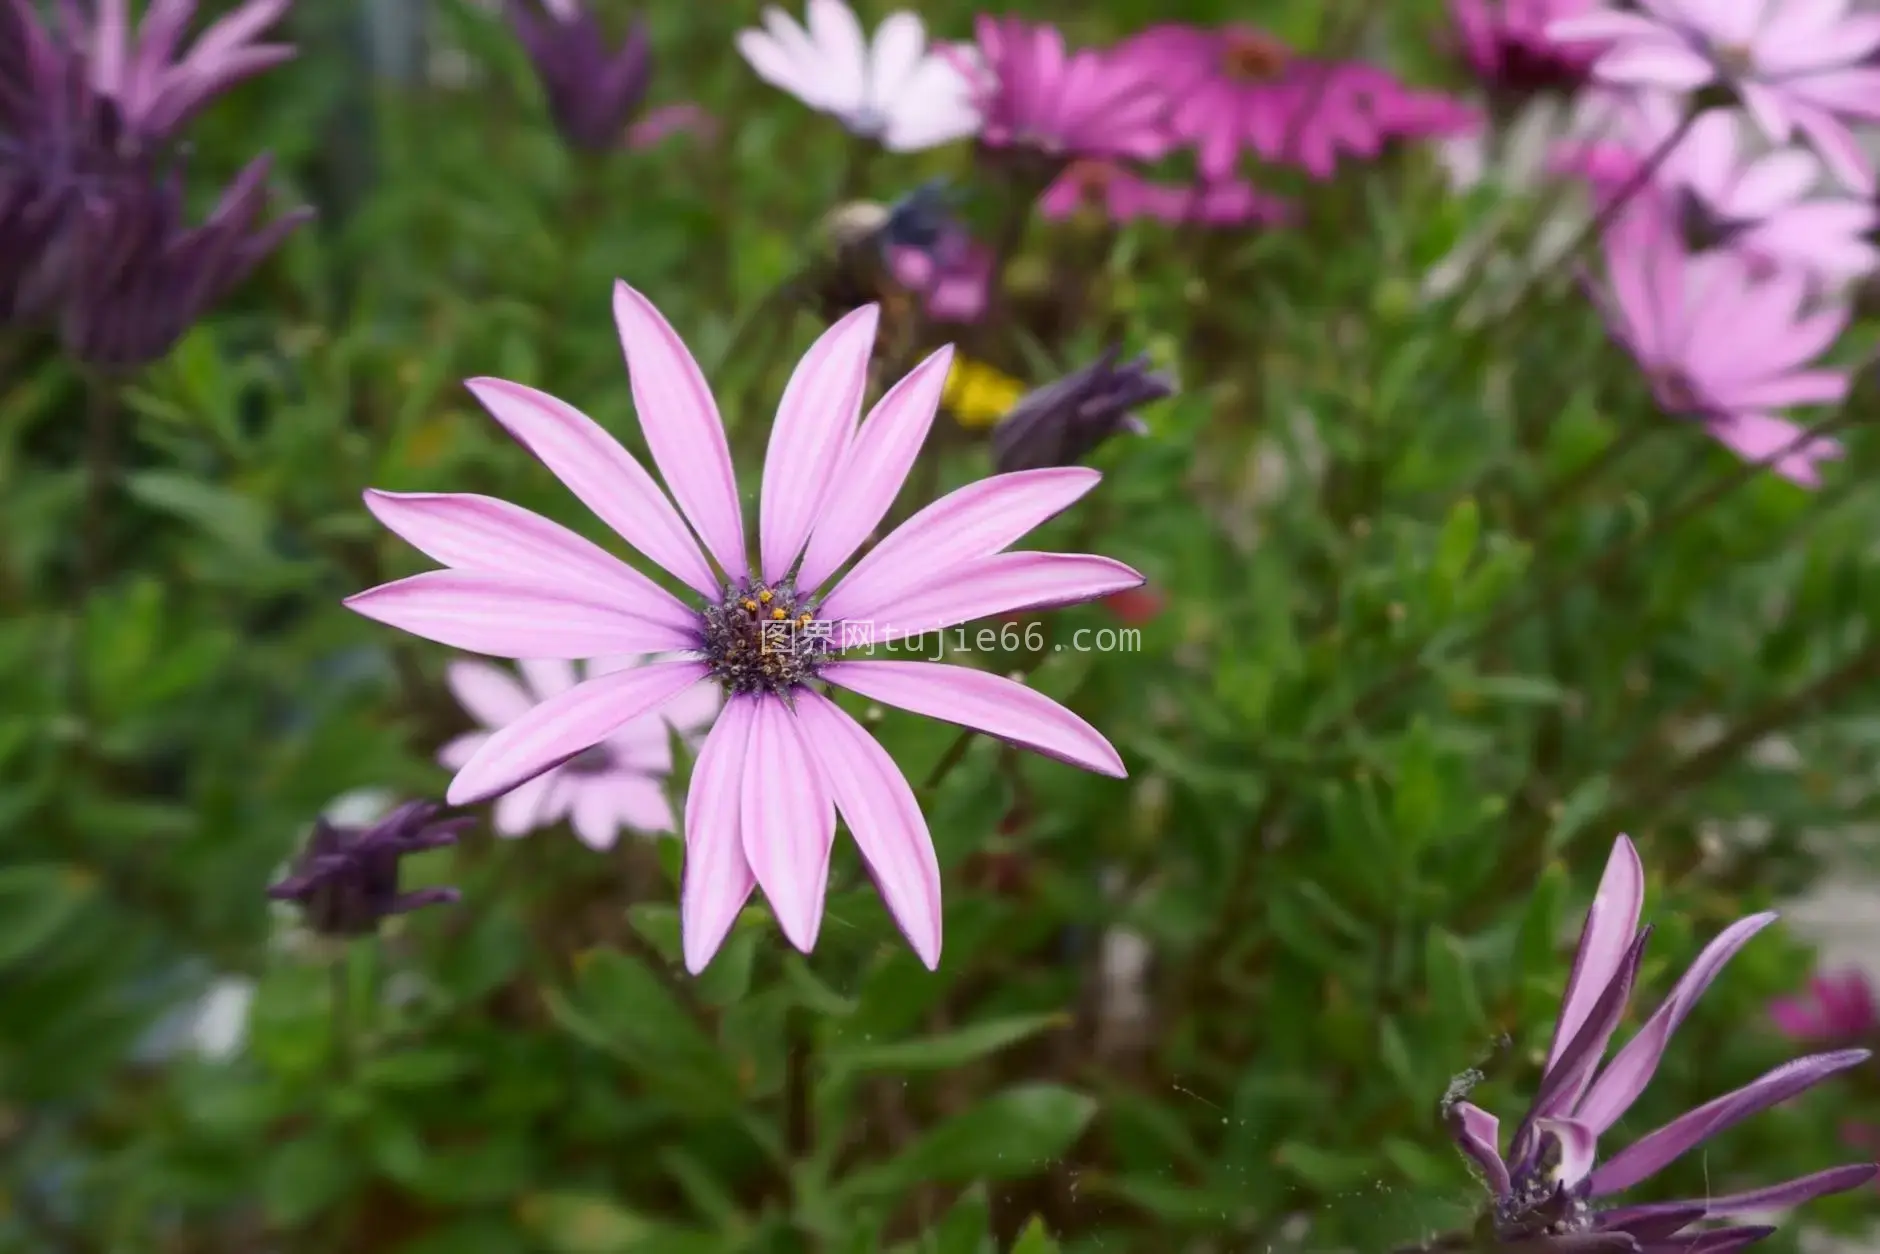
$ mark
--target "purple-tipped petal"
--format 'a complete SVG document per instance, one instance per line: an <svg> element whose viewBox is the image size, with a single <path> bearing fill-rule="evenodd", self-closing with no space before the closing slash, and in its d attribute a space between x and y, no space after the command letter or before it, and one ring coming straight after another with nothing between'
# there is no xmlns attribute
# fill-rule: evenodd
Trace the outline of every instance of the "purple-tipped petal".
<svg viewBox="0 0 1880 1254"><path fill-rule="evenodd" d="M821 678L872 700L975 730L1096 773L1118 778L1126 777L1127 771L1112 745L1088 723L1058 703L1011 679L970 668L929 661L841 661L823 666Z"/></svg>
<svg viewBox="0 0 1880 1254"><path fill-rule="evenodd" d="M592 419L551 395L505 380L479 377L465 384L508 433L550 470L583 504L635 549L692 588L715 602L722 587L688 528L649 472Z"/></svg>
<svg viewBox="0 0 1880 1254"><path fill-rule="evenodd" d="M748 571L741 506L727 439L713 395L695 359L670 324L645 297L623 282L615 283L614 313L639 421L656 464L680 509L726 574L736 579Z"/></svg>
<svg viewBox="0 0 1880 1254"><path fill-rule="evenodd" d="M1101 479L1100 473L1080 466L1000 474L968 485L931 504L900 526L845 575L822 605L823 616L834 619L863 620L892 616L895 599L930 585L936 578L969 561L997 553L1080 499Z"/></svg>
<svg viewBox="0 0 1880 1254"><path fill-rule="evenodd" d="M799 589L815 590L850 558L887 513L899 493L914 462L929 433L953 360L953 347L945 345L916 366L878 401L859 428L810 537L798 578Z"/></svg>
<svg viewBox="0 0 1880 1254"><path fill-rule="evenodd" d="M1014 552L982 558L957 568L895 604L892 619L875 622L877 639L910 638L993 615L1075 604L1141 586L1146 578L1123 563L1100 556L1026 552Z"/></svg>
<svg viewBox="0 0 1880 1254"><path fill-rule="evenodd" d="M1706 1213L1703 1204L1667 1203L1657 1205L1598 1212L1595 1221L1602 1231L1623 1232L1642 1245L1674 1236L1689 1225L1702 1219Z"/></svg>
<svg viewBox="0 0 1880 1254"><path fill-rule="evenodd" d="M1668 1226L1665 1236L1700 1218L1759 1213L1791 1209L1824 1196L1859 1188L1880 1174L1880 1165L1862 1162L1828 1169L1775 1185L1689 1202L1656 1203L1614 1208L1600 1213L1601 1228L1624 1229L1643 1240L1659 1230L1652 1225ZM1670 1227L1671 1221L1681 1216L1681 1221Z"/></svg>
<svg viewBox="0 0 1880 1254"><path fill-rule="evenodd" d="M561 695L538 704L520 718L497 730L451 782L445 798L453 806L474 804L494 798L609 737L634 720L653 713L708 674L704 664L688 661L657 663L611 673L588 680Z"/></svg>
<svg viewBox="0 0 1880 1254"><path fill-rule="evenodd" d="M498 657L580 659L608 653L648 653L696 648L697 633L680 630L550 584L525 581L514 576L440 569L381 585L346 598L343 604L365 617L451 647Z"/></svg>
<svg viewBox="0 0 1880 1254"><path fill-rule="evenodd" d="M1645 884L1644 869L1634 844L1623 834L1616 839L1581 933L1548 1056L1548 1065L1551 1069L1577 1033L1594 1006L1613 979L1637 931L1642 910Z"/></svg>
<svg viewBox="0 0 1880 1254"><path fill-rule="evenodd" d="M756 885L744 853L741 832L742 790L749 742L759 699L742 697L728 701L701 748L691 776L684 812L685 855L681 890L681 922L683 957L688 971L695 975L704 970L723 943Z"/></svg>
<svg viewBox="0 0 1880 1254"><path fill-rule="evenodd" d="M927 969L938 969L942 939L941 873L927 824L910 785L895 762L864 728L827 698L809 689L796 695L796 713L808 748L822 768L838 807L866 861L889 914Z"/></svg>
<svg viewBox="0 0 1880 1254"><path fill-rule="evenodd" d="M1606 1196L1628 1189L1665 1167L1693 1147L1747 1117L1786 1100L1833 1075L1861 1063L1870 1056L1867 1050L1845 1050L1805 1057L1777 1067L1745 1087L1707 1103L1638 1140L1595 1170L1591 1177L1592 1196Z"/></svg>
<svg viewBox="0 0 1880 1254"><path fill-rule="evenodd" d="M1451 1134L1457 1145L1482 1171L1487 1185L1494 1196L1502 1196L1509 1192L1511 1182L1507 1167L1499 1152L1499 1121L1495 1116L1467 1101L1460 1101L1450 1108L1448 1122Z"/></svg>
<svg viewBox="0 0 1880 1254"><path fill-rule="evenodd" d="M800 554L830 492L832 479L847 452L859 417L879 318L879 306L870 304L850 312L821 335L799 362L785 389L770 435L763 474L759 531L763 577L771 585L782 580Z"/></svg>
<svg viewBox="0 0 1880 1254"><path fill-rule="evenodd" d="M1546 1070L1530 1110L1518 1128L1511 1143L1511 1158L1524 1161L1530 1152L1532 1131L1538 1121L1573 1111L1591 1079L1619 1022L1623 1018L1652 929L1642 928L1622 956L1614 976L1590 1008L1587 1017L1557 1061Z"/></svg>
<svg viewBox="0 0 1880 1254"><path fill-rule="evenodd" d="M1651 1018L1609 1063L1575 1110L1575 1117L1601 1134L1614 1125L1631 1107L1655 1073L1671 1036L1722 969L1746 942L1777 919L1777 914L1766 912L1739 920L1709 943Z"/></svg>
<svg viewBox="0 0 1880 1254"><path fill-rule="evenodd" d="M758 698L742 781L741 836L745 857L786 938L800 951L811 952L819 934L835 828L835 809L828 785L810 754L795 715L780 699Z"/></svg>
<svg viewBox="0 0 1880 1254"><path fill-rule="evenodd" d="M441 565L460 570L510 576L537 583L550 574L567 582L591 585L595 599L630 607L633 613L679 630L697 633L699 616L646 577L583 537L528 510L505 501L474 494L393 493L369 488L364 495L367 508L389 529Z"/></svg>

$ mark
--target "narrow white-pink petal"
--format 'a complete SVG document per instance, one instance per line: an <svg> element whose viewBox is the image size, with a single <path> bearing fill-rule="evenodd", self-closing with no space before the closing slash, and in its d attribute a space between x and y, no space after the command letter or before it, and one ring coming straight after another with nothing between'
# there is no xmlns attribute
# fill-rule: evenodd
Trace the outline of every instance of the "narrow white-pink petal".
<svg viewBox="0 0 1880 1254"><path fill-rule="evenodd" d="M688 971L695 975L702 971L716 954L754 889L755 880L744 853L741 834L742 782L746 772L747 753L758 702L754 697L729 700L702 746L691 777L684 812L685 853L681 890L681 922L683 957Z"/></svg>
<svg viewBox="0 0 1880 1254"><path fill-rule="evenodd" d="M579 840L590 848L600 852L611 849L617 841L620 817L618 804L612 788L613 780L604 777L570 780L569 812L570 824Z"/></svg>
<svg viewBox="0 0 1880 1254"><path fill-rule="evenodd" d="M686 650L697 646L697 636L570 593L558 585L528 582L513 576L441 569L384 584L346 598L343 604L361 615L450 647L493 656L579 659L606 653Z"/></svg>
<svg viewBox="0 0 1880 1254"><path fill-rule="evenodd" d="M681 627L696 627L699 616L658 585L587 539L531 511L499 499L473 494L393 493L369 488L364 495L366 506L382 524L433 560L455 569L512 575L538 582L551 577L593 586L596 595L634 607L639 616Z"/></svg>
<svg viewBox="0 0 1880 1254"><path fill-rule="evenodd" d="M1634 844L1622 834L1616 840L1587 916L1565 990L1547 1063L1551 1067L1571 1043L1614 978L1637 933L1642 908L1645 883L1643 867Z"/></svg>
<svg viewBox="0 0 1880 1254"><path fill-rule="evenodd" d="M936 577L967 561L999 552L1088 493L1101 479L1100 473L1082 466L1014 472L995 476L964 486L925 508L895 530L843 577L820 608L823 618L856 620L878 618L891 609L894 600L933 581Z"/></svg>
<svg viewBox="0 0 1880 1254"><path fill-rule="evenodd" d="M823 506L833 478L846 453L860 413L879 317L879 306L872 304L853 310L824 332L802 357L787 384L772 427L763 472L760 507L760 547L763 576L768 583L780 582L800 553Z"/></svg>
<svg viewBox="0 0 1880 1254"><path fill-rule="evenodd" d="M954 357L950 344L934 352L894 385L873 407L854 438L812 531L798 577L798 588L806 591L816 589L853 555L890 509L930 431Z"/></svg>
<svg viewBox="0 0 1880 1254"><path fill-rule="evenodd" d="M526 686L536 702L554 697L574 687L579 679L572 661L567 659L526 658L518 660L518 668L522 675ZM600 673L590 671L589 675Z"/></svg>
<svg viewBox="0 0 1880 1254"><path fill-rule="evenodd" d="M552 822L557 817L553 809L560 780L555 772L548 772L527 781L498 799L492 810L491 825L498 835L507 838L520 838Z"/></svg>
<svg viewBox="0 0 1880 1254"><path fill-rule="evenodd" d="M525 712L535 700L506 669L482 661L456 660L447 665L445 674L446 684L463 709L486 728L500 727Z"/></svg>
<svg viewBox="0 0 1880 1254"><path fill-rule="evenodd" d="M615 283L614 314L640 424L656 464L679 507L722 569L735 580L748 571L740 501L726 434L714 398L698 364L670 324L644 296L623 282Z"/></svg>
<svg viewBox="0 0 1880 1254"><path fill-rule="evenodd" d="M438 751L437 760L439 764L453 771L460 769L468 761L487 739L489 733L485 731L470 731L462 734L445 743Z"/></svg>
<svg viewBox="0 0 1880 1254"><path fill-rule="evenodd" d="M666 662L620 671L589 679L557 697L541 703L494 734L452 781L445 797L452 806L474 804L498 796L605 739L635 719L652 713L706 675L707 667L697 662Z"/></svg>
<svg viewBox="0 0 1880 1254"><path fill-rule="evenodd" d="M910 785L890 756L861 725L821 694L805 689L796 695L796 714L807 745L816 758L834 794L835 801L869 867L887 910L919 958L930 970L937 969L941 950L943 917L941 874L928 828Z"/></svg>
<svg viewBox="0 0 1880 1254"><path fill-rule="evenodd" d="M672 830L673 818L670 804L662 781L651 777L634 775L624 777L614 782L610 789L619 822L635 830L644 833L664 833Z"/></svg>
<svg viewBox="0 0 1880 1254"><path fill-rule="evenodd" d="M744 855L786 938L803 953L813 950L820 929L835 827L835 808L827 784L809 753L795 715L779 698L758 697L742 780L741 837Z"/></svg>
<svg viewBox="0 0 1880 1254"><path fill-rule="evenodd" d="M1091 555L1015 552L977 559L957 568L896 603L891 615L873 622L875 641L913 637L997 614L1075 604L1143 585L1146 578L1129 566L1109 558Z"/></svg>
<svg viewBox="0 0 1880 1254"><path fill-rule="evenodd" d="M687 527L649 472L598 424L573 407L545 393L500 378L470 379L466 385L494 418L590 510L638 551L699 593L715 600L721 593L720 583Z"/></svg>
<svg viewBox="0 0 1880 1254"><path fill-rule="evenodd" d="M941 663L869 660L836 662L822 667L821 678L881 703L974 729L1093 772L1119 778L1128 774L1113 746L1084 720L1056 702L1015 681L980 670Z"/></svg>

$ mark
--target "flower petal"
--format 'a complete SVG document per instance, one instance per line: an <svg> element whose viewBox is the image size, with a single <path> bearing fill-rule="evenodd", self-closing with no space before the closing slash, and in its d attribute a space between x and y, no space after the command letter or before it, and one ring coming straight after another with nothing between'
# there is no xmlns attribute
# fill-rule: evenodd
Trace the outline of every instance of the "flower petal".
<svg viewBox="0 0 1880 1254"><path fill-rule="evenodd" d="M875 618L905 593L927 586L938 576L973 559L995 554L1077 501L1100 481L1101 473L1084 467L1062 467L995 475L960 488L923 509L889 535L842 578L821 606L821 615L834 620Z"/></svg>
<svg viewBox="0 0 1880 1254"><path fill-rule="evenodd" d="M1589 908L1573 962L1548 1056L1549 1069L1557 1062L1619 970L1636 933L1642 911L1645 881L1643 866L1636 849L1627 836L1620 835L1615 842L1594 899Z"/></svg>
<svg viewBox="0 0 1880 1254"><path fill-rule="evenodd" d="M694 766L684 810L685 855L681 889L682 949L687 970L696 976L718 951L756 885L743 851L741 832L742 784L758 699L737 697L727 703L703 744Z"/></svg>
<svg viewBox="0 0 1880 1254"><path fill-rule="evenodd" d="M1656 1203L1614 1208L1600 1213L1601 1227L1620 1228L1637 1233L1640 1227L1661 1215L1689 1214L1686 1223L1705 1217L1751 1214L1790 1209L1824 1196L1861 1187L1880 1173L1880 1164L1860 1163L1831 1168L1778 1184L1732 1194L1704 1198L1701 1202Z"/></svg>
<svg viewBox="0 0 1880 1254"><path fill-rule="evenodd" d="M1498 1143L1499 1121L1495 1116L1467 1101L1460 1101L1450 1107L1447 1120L1452 1137L1460 1148L1483 1172L1487 1186L1494 1195L1501 1196L1509 1191L1511 1182L1507 1167L1499 1152Z"/></svg>
<svg viewBox="0 0 1880 1254"><path fill-rule="evenodd" d="M815 590L849 559L888 512L930 431L954 357L949 344L929 356L892 387L868 413L850 447L812 531L798 576L799 590Z"/></svg>
<svg viewBox="0 0 1880 1254"><path fill-rule="evenodd" d="M741 838L745 856L786 937L800 952L812 951L820 929L835 828L835 810L828 784L810 754L795 715L779 698L758 697L742 780Z"/></svg>
<svg viewBox="0 0 1880 1254"><path fill-rule="evenodd" d="M721 595L721 585L688 528L648 471L593 420L554 396L505 380L479 377L465 384L491 415L589 509L634 548L688 586L714 601Z"/></svg>
<svg viewBox="0 0 1880 1254"><path fill-rule="evenodd" d="M1589 1010L1586 1017L1560 1057L1546 1069L1530 1109L1511 1140L1511 1159L1525 1160L1533 1148L1533 1137L1538 1121L1571 1113L1590 1082L1610 1039L1624 1015L1652 928L1641 928L1621 958L1618 969Z"/></svg>
<svg viewBox="0 0 1880 1254"><path fill-rule="evenodd" d="M367 508L389 529L435 561L455 569L505 575L540 583L546 575L566 576L570 583L591 584L600 597L634 606L638 615L681 629L697 629L698 615L646 577L583 537L524 508L499 499L473 494L395 493L369 488L364 495Z"/></svg>
<svg viewBox="0 0 1880 1254"><path fill-rule="evenodd" d="M796 713L807 747L820 766L883 899L884 905L924 965L937 970L941 949L943 919L940 869L927 825L910 785L891 757L860 724L821 694L807 689L796 696Z"/></svg>
<svg viewBox="0 0 1880 1254"><path fill-rule="evenodd" d="M440 569L384 584L346 598L343 604L363 616L451 647L500 657L581 659L607 653L682 650L696 647L697 636L570 593L555 585L528 582L512 576Z"/></svg>
<svg viewBox="0 0 1880 1254"><path fill-rule="evenodd" d="M1100 556L1016 551L979 559L958 568L896 604L893 620L873 623L870 635L875 643L907 639L997 614L1075 604L1143 585L1145 577L1121 562Z"/></svg>
<svg viewBox="0 0 1880 1254"><path fill-rule="evenodd" d="M497 799L491 818L492 829L502 838L519 838L548 825L557 817L554 810L560 779L558 772L549 771L524 782L516 788Z"/></svg>
<svg viewBox="0 0 1880 1254"><path fill-rule="evenodd" d="M452 781L445 797L452 806L472 805L499 795L609 737L632 720L650 714L706 676L707 668L699 662L666 662L615 672L589 679L565 693L535 706L520 718L497 731Z"/></svg>
<svg viewBox="0 0 1880 1254"><path fill-rule="evenodd" d="M487 729L500 727L525 713L535 701L506 669L481 661L458 660L450 663L445 670L446 684L462 708Z"/></svg>
<svg viewBox="0 0 1880 1254"><path fill-rule="evenodd" d="M763 578L772 585L782 580L800 553L831 489L831 482L848 449L859 415L879 319L879 306L871 304L853 310L823 333L803 356L787 384L772 427L764 465L760 509L760 543Z"/></svg>
<svg viewBox="0 0 1880 1254"><path fill-rule="evenodd" d="M698 364L672 327L646 298L623 282L615 283L614 312L639 421L656 464L679 507L726 574L736 580L748 571L739 495L725 431L714 398Z"/></svg>
<svg viewBox="0 0 1880 1254"><path fill-rule="evenodd" d="M1552 1177L1560 1184L1570 1189L1586 1176L1594 1164L1597 1146L1597 1137L1594 1131L1575 1119L1549 1119L1536 1120L1536 1132L1543 1142L1551 1142L1558 1146L1558 1163ZM1543 1150L1543 1156L1550 1156L1549 1151Z"/></svg>
<svg viewBox="0 0 1880 1254"><path fill-rule="evenodd" d="M1056 702L1011 679L970 668L928 661L840 661L823 666L821 678L881 703L973 729L1096 773L1121 778L1128 774L1120 758L1107 740L1084 720Z"/></svg>
<svg viewBox="0 0 1880 1254"><path fill-rule="evenodd" d="M1778 1104L1839 1072L1863 1063L1871 1054L1865 1049L1856 1049L1813 1055L1777 1067L1750 1084L1683 1115L1637 1141L1595 1169L1590 1178L1592 1196L1606 1196L1628 1189L1662 1169L1696 1145L1755 1113Z"/></svg>

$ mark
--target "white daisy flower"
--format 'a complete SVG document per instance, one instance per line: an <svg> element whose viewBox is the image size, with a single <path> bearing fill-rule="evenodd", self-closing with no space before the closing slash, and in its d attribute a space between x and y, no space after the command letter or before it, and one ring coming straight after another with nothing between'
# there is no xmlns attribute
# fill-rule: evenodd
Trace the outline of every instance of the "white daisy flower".
<svg viewBox="0 0 1880 1254"><path fill-rule="evenodd" d="M883 21L869 42L852 10L841 0L807 0L807 30L774 6L763 11L763 28L739 31L736 47L760 77L817 110L837 117L849 131L898 152L919 151L976 134L981 123L973 86L957 59L929 49L922 20L912 12L896 12Z"/></svg>

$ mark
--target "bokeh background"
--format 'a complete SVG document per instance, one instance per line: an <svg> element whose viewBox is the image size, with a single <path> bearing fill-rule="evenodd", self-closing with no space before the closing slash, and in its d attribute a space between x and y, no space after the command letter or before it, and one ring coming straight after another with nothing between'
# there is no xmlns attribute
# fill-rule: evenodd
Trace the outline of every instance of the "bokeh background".
<svg viewBox="0 0 1880 1254"><path fill-rule="evenodd" d="M361 489L487 492L599 536L597 524L475 405L460 380L495 374L564 396L633 446L638 437L607 299L617 277L652 297L712 378L748 483L786 375L827 314L778 291L832 257L830 210L946 179L972 228L989 232L1009 187L965 145L855 164L842 129L758 80L731 47L755 3L590 3L612 31L644 18L655 60L644 112L693 105L672 133L578 154L558 137L524 51L497 13L461 0L302 0L279 28L300 55L218 99L187 130L187 189L198 214L251 157L271 152L275 200L319 213L158 362L105 381L34 327L8 328L0 352L0 1248L32 1254L566 1254L1392 1251L1469 1220L1480 1194L1437 1115L1453 1076L1482 1066L1478 1102L1512 1115L1532 1091L1584 907L1617 831L1637 840L1651 876L1646 990L1661 995L1707 938L1736 918L1872 869L1880 744L1880 445L1859 421L1817 492L1754 469L1663 415L1562 264L1506 313L1493 297L1579 194L1520 175L1499 144L1472 163L1452 146L1406 142L1323 183L1275 176L1298 218L1267 230L1033 220L1004 276L1014 324L926 331L1029 387L1117 347L1148 354L1181 388L1093 456L1105 483L1034 544L1114 555L1149 576L1142 595L1024 618L1000 649L955 661L1017 671L1106 731L1132 772L1107 781L976 738L923 797L947 879L946 958L931 975L907 952L848 848L840 850L821 945L797 955L756 908L700 979L677 962L676 838L632 835L599 853L558 825L512 842L487 831L407 863L407 884L455 884L462 902L393 919L372 939L336 944L266 897L319 815L354 823L445 787L436 749L472 724L442 682L451 653L347 613L340 598L424 565L363 510ZM1097 43L1164 21L1255 21L1298 48L1378 62L1413 84L1480 104L1443 6L1423 0L1039 3L1013 7ZM1766 1011L1818 965L1808 936L1784 925L1757 938L1695 1009L1626 1130L1646 1130L1798 1053ZM1856 1159L1880 1116L1880 1072L1871 1064L1712 1141L1647 1186L1650 1196L1702 1196ZM990 471L986 414L956 398L915 481L922 498ZM953 727L857 706L917 786L957 749ZM1865 1232L1880 1209L1873 1189L1812 1204L1764 1248ZM918 10L936 36L970 38L972 4L935 0ZM104 387L117 405L102 496L91 405ZM1081 629L1113 631L1111 649L1068 648Z"/></svg>

